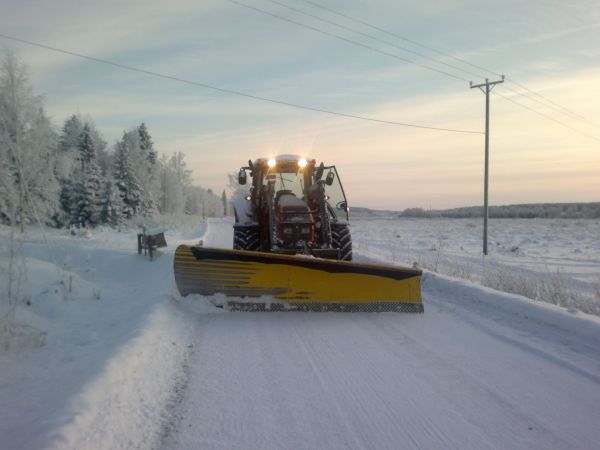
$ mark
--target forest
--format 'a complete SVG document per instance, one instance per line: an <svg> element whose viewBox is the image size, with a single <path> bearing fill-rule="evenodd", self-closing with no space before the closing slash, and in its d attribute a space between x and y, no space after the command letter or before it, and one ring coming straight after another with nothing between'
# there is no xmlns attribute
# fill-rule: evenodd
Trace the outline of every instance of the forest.
<svg viewBox="0 0 600 450"><path fill-rule="evenodd" d="M109 145L95 126L92 118L74 114L58 125L52 122L44 108L43 98L35 93L25 64L13 52L5 51L0 59L0 224L17 225L23 229L27 223L37 223L54 227L79 227L92 228L103 224L119 229L134 218L150 218L157 215L188 215L218 216L223 214L227 204L226 193L220 195L192 183L192 171L187 168L183 152L158 153L145 122L125 130L119 141Z"/></svg>

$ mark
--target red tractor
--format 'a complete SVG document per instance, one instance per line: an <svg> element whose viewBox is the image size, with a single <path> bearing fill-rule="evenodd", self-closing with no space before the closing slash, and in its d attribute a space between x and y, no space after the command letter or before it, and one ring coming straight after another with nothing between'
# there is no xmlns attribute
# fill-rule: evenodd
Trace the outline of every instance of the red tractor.
<svg viewBox="0 0 600 450"><path fill-rule="evenodd" d="M350 261L352 257L352 246L348 220L348 207L345 195L335 166L317 165L315 159L309 160L293 155L281 155L271 159L261 158L240 169L238 179L240 185L246 185L248 170L252 179L252 186L248 195L235 199L234 204L235 217L233 249L290 254L305 254L324 258Z"/></svg>

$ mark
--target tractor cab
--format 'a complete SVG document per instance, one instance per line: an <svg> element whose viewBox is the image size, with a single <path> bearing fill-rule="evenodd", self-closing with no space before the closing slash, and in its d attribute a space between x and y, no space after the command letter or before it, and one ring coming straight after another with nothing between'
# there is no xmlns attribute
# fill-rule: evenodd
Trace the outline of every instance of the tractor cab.
<svg viewBox="0 0 600 450"><path fill-rule="evenodd" d="M288 192L310 205L316 201L312 198L317 196L318 184L323 185L328 212L333 219L348 221L349 217L349 210L343 187L335 166L326 166L322 163L318 167L315 159L306 159L297 155L280 155L273 158L260 158L253 162L249 161L249 165L240 169L238 178L239 184L244 185L247 181L247 169L252 177L252 192L258 195L251 195L258 200L262 191L267 192L275 201L279 199L283 192Z"/></svg>

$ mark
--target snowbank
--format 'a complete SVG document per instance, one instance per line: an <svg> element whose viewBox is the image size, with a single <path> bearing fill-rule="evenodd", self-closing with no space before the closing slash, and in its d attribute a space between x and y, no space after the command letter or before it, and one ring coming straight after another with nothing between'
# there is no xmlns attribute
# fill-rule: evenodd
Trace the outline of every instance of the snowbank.
<svg viewBox="0 0 600 450"><path fill-rule="evenodd" d="M562 331L600 346L600 317L586 314L579 311L529 299L525 297L505 293L481 286L474 283L426 271L423 277L423 289L425 293L435 293L436 297L449 304L459 305L471 310L475 310L481 307L489 308L496 315L503 314L545 325L553 329Z"/></svg>

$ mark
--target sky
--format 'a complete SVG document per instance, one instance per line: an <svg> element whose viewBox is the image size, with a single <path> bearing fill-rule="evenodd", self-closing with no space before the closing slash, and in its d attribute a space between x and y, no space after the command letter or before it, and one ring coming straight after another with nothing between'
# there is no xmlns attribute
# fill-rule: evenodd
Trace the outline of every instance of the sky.
<svg viewBox="0 0 600 450"><path fill-rule="evenodd" d="M380 123L300 109L234 95L63 54L0 37L0 46L14 51L27 66L36 92L43 94L47 111L58 129L74 112L90 117L111 146L125 130L145 121L159 153L184 152L196 183L220 193L227 185L227 173L235 172L250 159L286 153L305 155L337 166L350 206L397 210L411 207L444 208L483 204L485 95L469 86L506 75L506 82L495 87L490 98L490 204L600 201L600 3L596 0L481 1L323 0L284 0L80 1L0 0L0 34L203 84L308 107L386 121L482 133L451 132Z"/></svg>

